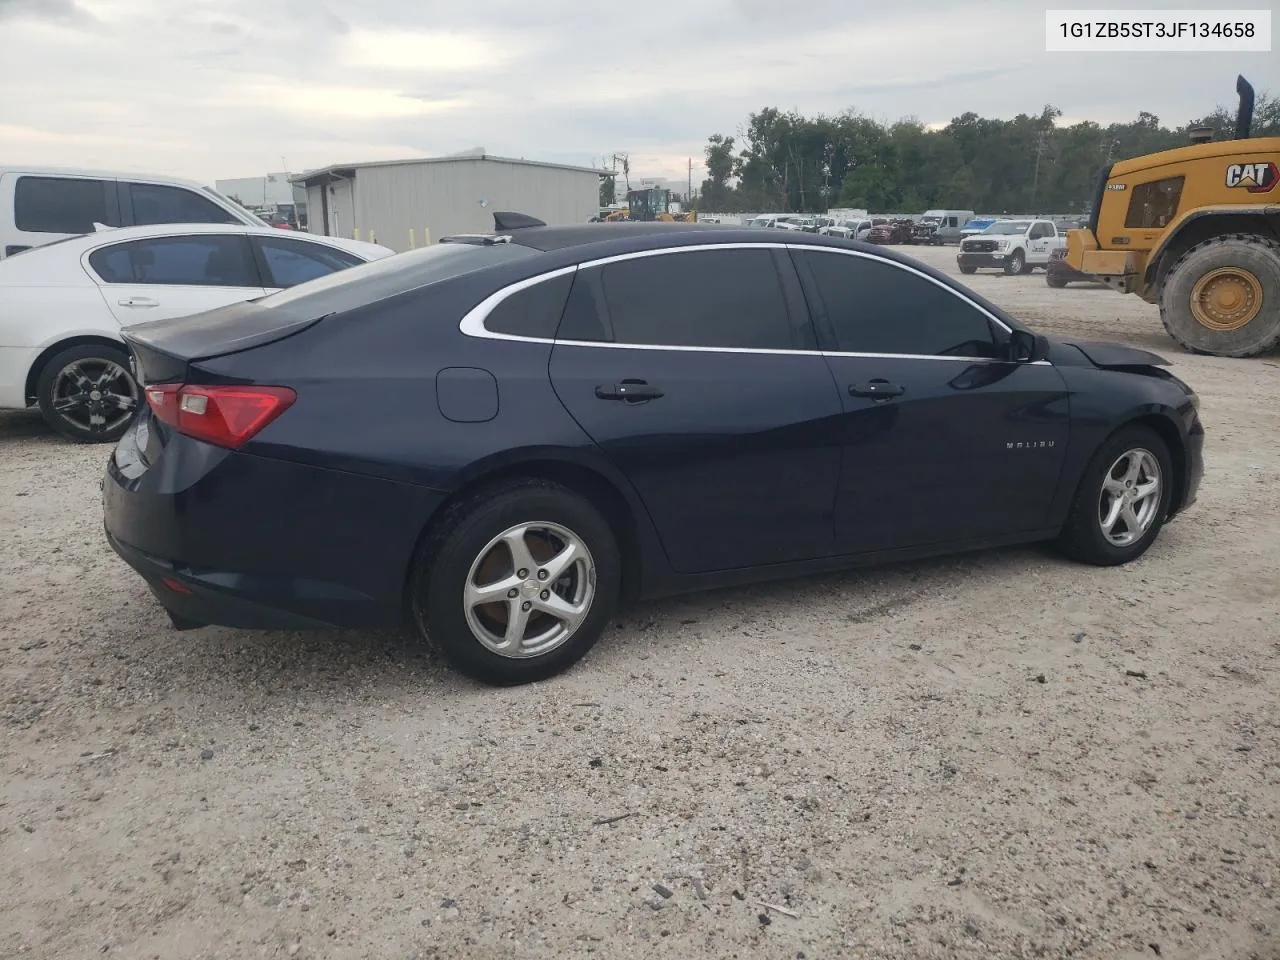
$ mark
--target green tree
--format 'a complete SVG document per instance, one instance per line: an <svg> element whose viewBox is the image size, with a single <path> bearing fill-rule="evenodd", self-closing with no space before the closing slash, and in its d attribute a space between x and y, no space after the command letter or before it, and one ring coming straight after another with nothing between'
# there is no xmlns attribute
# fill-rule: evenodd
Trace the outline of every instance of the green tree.
<svg viewBox="0 0 1280 960"><path fill-rule="evenodd" d="M727 212L736 209L736 198L731 195L730 181L734 174L734 162L733 149L736 138L715 134L710 137L704 150L708 177L702 182L700 207L707 210Z"/></svg>
<svg viewBox="0 0 1280 960"><path fill-rule="evenodd" d="M933 207L961 207L989 213L1086 212L1092 200L1099 170L1107 163L1186 144L1191 127L1200 123L1213 127L1219 140L1234 135L1235 110L1220 106L1203 117L1176 128L1165 127L1158 116L1142 110L1132 122L1103 126L1088 120L1060 127L1061 111L1049 104L1035 114L1023 113L1005 121L966 111L941 129L929 129L913 117L887 125L849 110L834 117L805 115L767 107L749 115L740 137L711 136L705 149L709 177L702 184L703 208L730 211L823 211L833 205L862 207L879 212L908 212ZM1280 99L1260 92L1255 103L1253 136L1280 136Z"/></svg>
<svg viewBox="0 0 1280 960"><path fill-rule="evenodd" d="M616 178L613 176L604 176L600 178L599 191L599 204L602 208L607 207L614 203L616 198Z"/></svg>

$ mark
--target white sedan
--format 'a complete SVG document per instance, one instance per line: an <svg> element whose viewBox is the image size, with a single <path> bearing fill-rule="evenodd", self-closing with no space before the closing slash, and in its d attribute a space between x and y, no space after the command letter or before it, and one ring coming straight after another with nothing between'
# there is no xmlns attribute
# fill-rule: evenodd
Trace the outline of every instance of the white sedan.
<svg viewBox="0 0 1280 960"><path fill-rule="evenodd" d="M129 371L129 358L119 329L139 322L184 316L255 298L392 254L390 249L371 243L239 225L163 225L109 229L50 243L0 260L0 409L23 409L37 405L48 423L62 435L80 442L112 442L124 432L139 403L139 390Z"/></svg>

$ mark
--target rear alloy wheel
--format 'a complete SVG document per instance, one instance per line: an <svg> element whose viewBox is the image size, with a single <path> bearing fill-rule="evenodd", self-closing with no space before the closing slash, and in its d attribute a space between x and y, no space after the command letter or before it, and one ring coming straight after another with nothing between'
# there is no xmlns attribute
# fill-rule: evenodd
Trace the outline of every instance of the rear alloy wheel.
<svg viewBox="0 0 1280 960"><path fill-rule="evenodd" d="M1019 251L1015 251L1011 256L1006 259L1004 266L1004 272L1008 275L1017 275L1023 272L1025 264L1025 256Z"/></svg>
<svg viewBox="0 0 1280 960"><path fill-rule="evenodd" d="M1187 250L1169 270L1160 293L1161 318L1168 333L1187 350L1220 356L1246 357L1265 352L1280 344L1280 243L1255 235L1228 235L1207 240Z"/></svg>
<svg viewBox="0 0 1280 960"><path fill-rule="evenodd" d="M1064 551L1074 559L1097 565L1115 565L1128 562L1142 555L1155 539L1168 513L1172 478L1171 460L1166 444L1156 432L1142 425L1122 428L1104 443L1094 455L1081 480L1070 514L1059 541Z"/></svg>
<svg viewBox="0 0 1280 960"><path fill-rule="evenodd" d="M38 404L44 418L51 427L66 438L83 443L114 442L125 432L138 409L140 392L137 384L130 373L128 357L122 349L96 344L84 344L59 352L45 364L37 383Z"/></svg>
<svg viewBox="0 0 1280 960"><path fill-rule="evenodd" d="M451 508L437 526L439 533L424 546L412 598L414 616L425 638L456 668L475 679L494 684L515 684L543 679L564 670L587 652L603 632L616 605L621 583L621 559L611 526L588 501L562 486L538 480L525 480L490 489Z"/></svg>

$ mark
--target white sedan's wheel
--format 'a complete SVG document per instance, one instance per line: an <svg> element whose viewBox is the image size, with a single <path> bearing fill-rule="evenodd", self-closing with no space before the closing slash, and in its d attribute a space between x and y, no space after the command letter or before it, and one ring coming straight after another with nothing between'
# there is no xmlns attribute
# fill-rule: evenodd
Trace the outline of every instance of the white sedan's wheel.
<svg viewBox="0 0 1280 960"><path fill-rule="evenodd" d="M57 353L45 366L38 380L37 392L40 409L47 423L61 435L78 442L114 442L123 434L138 410L140 391L128 369L128 358L122 349L99 344L82 344Z"/></svg>

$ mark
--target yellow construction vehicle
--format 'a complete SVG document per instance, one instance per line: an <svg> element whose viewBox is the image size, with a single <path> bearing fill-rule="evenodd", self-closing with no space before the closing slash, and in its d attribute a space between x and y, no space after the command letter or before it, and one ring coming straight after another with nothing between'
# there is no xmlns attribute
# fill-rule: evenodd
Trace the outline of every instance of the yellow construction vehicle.
<svg viewBox="0 0 1280 960"><path fill-rule="evenodd" d="M659 221L672 222L677 221L677 215L670 214L670 191L659 187L649 187L641 189L628 191L627 198L630 220L645 222Z"/></svg>
<svg viewBox="0 0 1280 960"><path fill-rule="evenodd" d="M1093 276L1120 292L1133 293L1159 306L1165 329L1187 350L1221 356L1247 358L1280 345L1280 137L1249 139L1255 93L1246 79L1237 78L1239 106L1233 140L1213 142L1209 128L1192 130L1193 144L1111 164L1100 177L1088 228L1068 232L1066 261L1072 268Z"/></svg>

